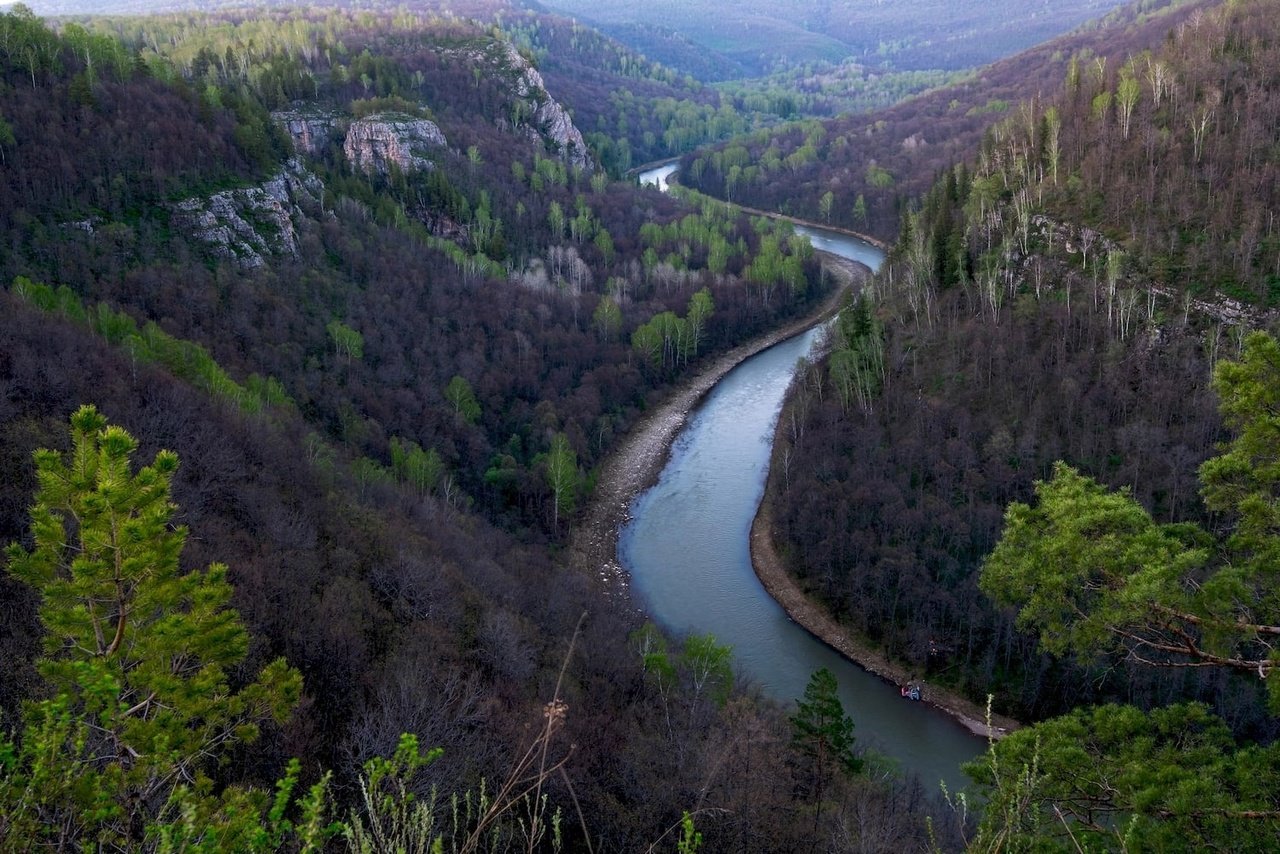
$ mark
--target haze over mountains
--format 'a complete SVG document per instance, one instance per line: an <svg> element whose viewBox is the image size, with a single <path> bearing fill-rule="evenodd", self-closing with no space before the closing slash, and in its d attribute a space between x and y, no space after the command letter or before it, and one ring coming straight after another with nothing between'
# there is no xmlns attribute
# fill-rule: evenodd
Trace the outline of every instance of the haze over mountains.
<svg viewBox="0 0 1280 854"><path fill-rule="evenodd" d="M1070 0L1066 2L1021 3L1002 0L980 4L915 0L911 2L885 2L878 0L796 0L792 2L748 0L726 4L701 0L653 0L641 3L624 0L542 0L546 8L575 16L629 42L643 34L641 27L673 31L736 64L752 75L767 71L774 63L837 62L848 59L872 65L887 64L899 69L954 69L978 66L1050 38L1122 4L1117 0Z"/></svg>
<svg viewBox="0 0 1280 854"><path fill-rule="evenodd" d="M750 0L728 4L698 0L600 0L510 0L477 4L468 0L444 1L413 5L474 15L477 7L546 10L575 17L676 68L703 72L703 80L759 76L779 64L853 61L903 70L972 68L1016 52L1093 19L1121 4L1120 0L1069 0L1031 4L998 0L988 3L955 3L926 0L887 3L882 0L797 0L793 2ZM221 0L36 0L28 5L41 15L138 14L184 10L212 10L242 5ZM299 5L273 0L268 6ZM355 5L336 1L322 5Z"/></svg>

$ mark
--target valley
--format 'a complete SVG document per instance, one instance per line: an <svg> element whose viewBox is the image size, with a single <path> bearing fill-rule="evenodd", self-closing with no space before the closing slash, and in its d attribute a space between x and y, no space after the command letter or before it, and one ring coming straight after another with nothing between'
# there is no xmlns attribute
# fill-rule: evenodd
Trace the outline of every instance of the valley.
<svg viewBox="0 0 1280 854"><path fill-rule="evenodd" d="M51 1L0 8L0 541L10 543L0 567L0 850L267 851L1004 850L1270 850L1280 837L1276 780L1276 482L1280 241L1269 215L1277 194L1276 1L1151 0L972 9L934 3L666 4L421 0L409 3L207 4Z"/></svg>

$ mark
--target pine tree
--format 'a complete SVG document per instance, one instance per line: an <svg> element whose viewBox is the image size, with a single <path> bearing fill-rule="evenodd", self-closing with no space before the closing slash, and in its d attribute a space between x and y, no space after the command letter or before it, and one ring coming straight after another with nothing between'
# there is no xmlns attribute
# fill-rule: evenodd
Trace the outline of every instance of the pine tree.
<svg viewBox="0 0 1280 854"><path fill-rule="evenodd" d="M1233 527L1206 530L1189 523L1160 523L1126 490L1114 492L1060 462L1049 480L1036 484L1037 505L1011 504L1000 542L984 564L981 588L1000 603L1017 608L1019 626L1037 631L1046 651L1091 656L1117 654L1149 667L1220 669L1258 680L1258 697L1267 696L1273 716L1280 713L1280 654L1274 647L1280 631L1280 418L1280 341L1257 331L1246 337L1239 362L1219 362L1214 379L1224 419L1236 436L1199 469L1205 505ZM1013 733L965 770L979 782L987 808L973 847L978 850L1071 848L1080 849L1275 851L1280 847L1280 744L1236 743L1227 724L1200 704L1183 703L1149 711L1116 705L1077 710Z"/></svg>
<svg viewBox="0 0 1280 854"><path fill-rule="evenodd" d="M797 711L790 719L792 734L792 746L801 759L801 784L812 796L815 807L815 825L821 813L824 796L836 772L850 777L862 770L863 760L854 754L854 722L845 712L838 695L838 683L833 673L825 667L813 672L806 687L803 699L797 701Z"/></svg>
<svg viewBox="0 0 1280 854"><path fill-rule="evenodd" d="M173 452L161 451L150 466L131 472L136 442L124 429L112 426L90 405L72 416L73 449L68 457L49 449L36 452L38 487L32 512L32 548L14 543L7 551L9 573L40 591L45 643L38 669L48 686L46 697L27 705L25 727L17 741L0 740L0 850L69 845L108 850L172 847L262 850L281 838L284 807L298 776L296 763L281 785L270 831L261 823L269 805L267 795L232 787L217 792L205 771L231 747L255 741L261 721L284 722L301 693L301 676L281 659L268 664L250 685L234 688L229 677L245 656L250 640L230 602L225 565L183 573L178 564L187 530L172 523L171 481L179 460ZM316 790L309 814L318 823L323 794Z"/></svg>

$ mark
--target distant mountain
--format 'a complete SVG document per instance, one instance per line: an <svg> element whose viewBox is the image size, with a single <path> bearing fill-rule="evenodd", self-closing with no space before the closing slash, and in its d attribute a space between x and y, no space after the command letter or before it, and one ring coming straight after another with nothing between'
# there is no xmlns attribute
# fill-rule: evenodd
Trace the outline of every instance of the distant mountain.
<svg viewBox="0 0 1280 854"><path fill-rule="evenodd" d="M902 207L929 189L938 173L976 154L986 128L1015 111L1020 103L1046 95L1059 88L1073 58L1101 57L1111 68L1132 56L1158 47L1172 28L1215 4L1210 0L1145 0L1121 7L1078 30L986 66L959 84L936 89L881 111L823 121L796 122L686 156L682 173L686 182L706 193L756 207L863 230L883 239L892 239L899 229ZM739 167L730 188L729 177L734 165ZM830 192L830 203L821 201Z"/></svg>
<svg viewBox="0 0 1280 854"><path fill-rule="evenodd" d="M825 0L746 0L729 4L704 0L651 0L641 3L624 0L544 0L545 7L581 18L630 43L638 31L619 28L643 24L672 30L756 73L762 73L778 62L793 63L851 58L866 62L885 62L899 69L954 69L978 66L1055 36L1122 4L1117 0L1069 0L1031 4L1009 0L995 0L985 3L960 3L931 0L886 3L875 0L852 0L836 3Z"/></svg>

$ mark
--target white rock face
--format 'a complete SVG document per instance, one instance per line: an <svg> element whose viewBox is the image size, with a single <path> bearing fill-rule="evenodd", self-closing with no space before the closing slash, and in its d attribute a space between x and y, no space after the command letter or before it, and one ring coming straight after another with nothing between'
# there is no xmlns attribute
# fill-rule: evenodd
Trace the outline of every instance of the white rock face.
<svg viewBox="0 0 1280 854"><path fill-rule="evenodd" d="M523 115L516 120L515 129L537 143L549 143L568 164L590 171L596 167L582 135L563 106L550 95L540 74L512 43L503 41L494 43L492 47L485 49L472 49L461 53L469 62L490 68L495 74L511 79L513 94L524 103ZM500 119L498 124L510 127L505 119Z"/></svg>
<svg viewBox="0 0 1280 854"><path fill-rule="evenodd" d="M433 162L424 155L429 149L447 147L447 141L437 125L430 121L391 114L377 114L351 123L344 144L344 154L351 163L367 172L388 173L393 163L404 173L433 168Z"/></svg>
<svg viewBox="0 0 1280 854"><path fill-rule="evenodd" d="M296 204L301 201L319 202L323 192L323 184L295 158L290 160L280 172L259 186L220 192L206 198L190 198L173 205L174 223L187 230L208 246L216 256L234 260L243 268L250 269L262 266L270 255L298 255L298 237L293 218L302 215Z"/></svg>
<svg viewBox="0 0 1280 854"><path fill-rule="evenodd" d="M540 74L510 42L504 42L505 58L510 67L519 73L516 84L516 94L523 99L537 103L531 119L523 128L534 140L543 137L559 147L560 155L572 165L591 170L594 165L584 138L562 105L551 97Z"/></svg>
<svg viewBox="0 0 1280 854"><path fill-rule="evenodd" d="M332 142L336 134L337 117L331 114L319 113L305 113L294 111L279 111L272 114L272 118L281 124L293 140L295 151L310 156L317 156Z"/></svg>

